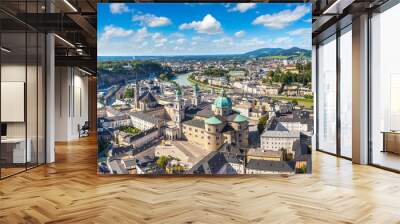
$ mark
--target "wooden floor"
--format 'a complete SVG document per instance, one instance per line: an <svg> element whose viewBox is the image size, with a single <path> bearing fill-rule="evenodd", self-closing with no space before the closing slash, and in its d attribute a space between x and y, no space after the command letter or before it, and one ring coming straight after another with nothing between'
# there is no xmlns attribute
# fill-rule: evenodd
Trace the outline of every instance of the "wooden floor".
<svg viewBox="0 0 400 224"><path fill-rule="evenodd" d="M378 165L386 167L397 170L400 170L400 155L398 154L393 153L389 152L383 152L376 150L373 155L373 163Z"/></svg>
<svg viewBox="0 0 400 224"><path fill-rule="evenodd" d="M94 138L86 139L68 144L57 144L56 164L40 167L0 181L0 223L167 223L297 223L400 223L400 175L372 167L353 165L348 161L321 153L315 152L313 156L313 175L298 175L290 177L270 176L244 177L195 177L159 178L124 176L111 176L101 177L96 174L96 142Z"/></svg>

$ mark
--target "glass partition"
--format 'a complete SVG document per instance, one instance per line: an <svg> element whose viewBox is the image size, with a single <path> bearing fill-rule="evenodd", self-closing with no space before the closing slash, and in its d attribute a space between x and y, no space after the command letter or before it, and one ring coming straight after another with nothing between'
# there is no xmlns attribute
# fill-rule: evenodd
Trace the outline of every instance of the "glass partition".
<svg viewBox="0 0 400 224"><path fill-rule="evenodd" d="M372 42L371 55L372 65L371 78L371 93L370 104L371 128L370 132L372 144L372 151L371 158L373 164L384 167L400 171L400 102L399 98L400 94L400 70L398 56L400 49L399 41L400 34L396 28L400 19L400 3L384 12L373 16L371 20L371 38Z"/></svg>
<svg viewBox="0 0 400 224"><path fill-rule="evenodd" d="M341 31L340 42L340 89L340 151L341 155L348 158L352 158L352 31L351 25Z"/></svg>
<svg viewBox="0 0 400 224"><path fill-rule="evenodd" d="M335 35L319 45L318 50L318 95L317 102L318 124L318 149L324 151L331 153L336 153L336 37Z"/></svg>
<svg viewBox="0 0 400 224"><path fill-rule="evenodd" d="M26 100L27 108L26 106L27 120L27 143L28 145L27 150L30 151L30 160L27 164L28 169L37 165L38 153L37 149L38 143L37 135L38 129L37 119L38 115L37 106L38 90L37 86L38 82L38 66L37 66L39 58L38 57L38 47L37 49L38 41L38 34L34 32L27 33L27 43L28 54L27 69L27 75Z"/></svg>
<svg viewBox="0 0 400 224"><path fill-rule="evenodd" d="M44 67L46 58L45 47L46 42L44 34L18 19L11 14L0 12L0 45L1 49L0 66L0 88L1 92L0 103L1 138L0 151L0 179L12 175L27 170L45 162L45 71ZM36 1L32 2L22 1L17 2L1 1L0 6L2 9L15 10L17 16L25 16L24 12L33 13L39 13L43 11L43 1Z"/></svg>
<svg viewBox="0 0 400 224"><path fill-rule="evenodd" d="M27 56L27 50L26 45L27 37L25 32L12 32L6 33L2 32L1 37L2 54L1 61L1 104L0 108L1 112L2 136L1 143L2 177L11 175L26 170L26 162L31 162L31 151L25 148L29 149L30 143L27 144L26 137L27 130L26 121L26 87L27 68L26 64Z"/></svg>

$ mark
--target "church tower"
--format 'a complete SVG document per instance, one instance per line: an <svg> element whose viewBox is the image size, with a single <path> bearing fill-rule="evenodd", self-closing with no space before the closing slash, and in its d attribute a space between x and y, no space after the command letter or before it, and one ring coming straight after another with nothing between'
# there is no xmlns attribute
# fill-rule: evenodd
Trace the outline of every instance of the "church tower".
<svg viewBox="0 0 400 224"><path fill-rule="evenodd" d="M178 88L175 93L176 97L174 101L174 120L175 124L178 129L177 137L180 139L182 138L182 122L185 116L185 113L184 102L182 98L182 93L180 89L181 88Z"/></svg>
<svg viewBox="0 0 400 224"><path fill-rule="evenodd" d="M184 108L184 103L182 97L182 93L180 89L178 88L176 91L175 95L176 97L174 101L174 121L177 123L181 123L183 120L185 115Z"/></svg>
<svg viewBox="0 0 400 224"><path fill-rule="evenodd" d="M135 109L138 110L139 108L139 101L140 87L139 83L136 78L136 84L134 90L134 101Z"/></svg>
<svg viewBox="0 0 400 224"><path fill-rule="evenodd" d="M193 86L193 94L192 101L192 105L196 107L201 103L201 96L199 87L197 83Z"/></svg>

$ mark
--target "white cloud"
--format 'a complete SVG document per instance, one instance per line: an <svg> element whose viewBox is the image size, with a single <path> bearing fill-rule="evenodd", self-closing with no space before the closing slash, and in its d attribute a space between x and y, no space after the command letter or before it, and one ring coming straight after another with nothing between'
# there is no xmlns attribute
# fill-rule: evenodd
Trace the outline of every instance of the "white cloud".
<svg viewBox="0 0 400 224"><path fill-rule="evenodd" d="M186 39L185 38L181 38L177 40L176 39L176 43L180 44L184 44L186 41Z"/></svg>
<svg viewBox="0 0 400 224"><path fill-rule="evenodd" d="M135 15L132 17L132 21L138 21L142 24L140 25L151 27L157 27L169 25L171 24L171 20L169 18L161 16L159 17L155 15L151 14L143 14L141 15Z"/></svg>
<svg viewBox="0 0 400 224"><path fill-rule="evenodd" d="M109 7L110 7L110 12L113 14L121 14L125 12L129 12L129 8L124 4L126 3L111 3Z"/></svg>
<svg viewBox="0 0 400 224"><path fill-rule="evenodd" d="M234 43L232 39L228 37L223 37L225 38L216 39L212 41L215 45L219 47L232 46Z"/></svg>
<svg viewBox="0 0 400 224"><path fill-rule="evenodd" d="M140 29L135 33L134 38L134 40L137 41L142 41L150 35L151 34L147 31L147 27L146 29L145 27Z"/></svg>
<svg viewBox="0 0 400 224"><path fill-rule="evenodd" d="M176 46L172 49L175 51L182 51L186 49L181 47Z"/></svg>
<svg viewBox="0 0 400 224"><path fill-rule="evenodd" d="M161 34L159 33L154 33L152 36L152 40L158 45L163 45L169 40Z"/></svg>
<svg viewBox="0 0 400 224"><path fill-rule="evenodd" d="M309 28L300 28L292 31L286 32L291 36L295 36L306 35L311 34L311 29Z"/></svg>
<svg viewBox="0 0 400 224"><path fill-rule="evenodd" d="M271 28L280 29L284 28L293 22L297 21L305 15L310 11L309 7L302 5L303 6L298 6L293 10L284 10L277 13L271 14L266 14L258 17L253 21L253 25L263 25L266 27Z"/></svg>
<svg viewBox="0 0 400 224"><path fill-rule="evenodd" d="M167 38L164 38L160 39L154 42L161 44L163 44L167 42L168 41Z"/></svg>
<svg viewBox="0 0 400 224"><path fill-rule="evenodd" d="M162 36L160 33L155 33L152 35L152 39L155 40L163 37Z"/></svg>
<svg viewBox="0 0 400 224"><path fill-rule="evenodd" d="M184 34L177 32L175 32L171 34L170 35L171 38L176 38L174 39L179 38L183 38L186 36Z"/></svg>
<svg viewBox="0 0 400 224"><path fill-rule="evenodd" d="M239 38L244 37L246 34L246 32L242 30L239 31L234 34L237 38Z"/></svg>
<svg viewBox="0 0 400 224"><path fill-rule="evenodd" d="M213 15L207 14L203 19L202 21L193 21L190 23L184 23L179 26L179 29L184 30L189 29L193 29L197 31L198 33L202 33L211 35L221 33L222 31L221 23L212 16Z"/></svg>
<svg viewBox="0 0 400 224"><path fill-rule="evenodd" d="M260 38L255 37L251 39L249 39L243 40L241 43L242 46L247 47L257 48L260 47L265 47L263 46L267 43L263 40L258 39Z"/></svg>
<svg viewBox="0 0 400 224"><path fill-rule="evenodd" d="M256 7L256 3L239 3L233 8L229 9L229 11L238 11L242 13L246 12L247 11Z"/></svg>
<svg viewBox="0 0 400 224"><path fill-rule="evenodd" d="M105 39L105 40L109 39L113 37L125 37L130 35L133 34L134 31L132 30L127 30L123 28L119 27L115 27L114 25L107 25L106 27L105 25L104 31L101 38Z"/></svg>
<svg viewBox="0 0 400 224"><path fill-rule="evenodd" d="M278 37L280 38L276 38L274 41L275 44L280 45L287 45L292 43L293 41L294 40L289 37Z"/></svg>
<svg viewBox="0 0 400 224"><path fill-rule="evenodd" d="M206 39L204 38L199 36L195 36L191 38L193 41L203 41Z"/></svg>

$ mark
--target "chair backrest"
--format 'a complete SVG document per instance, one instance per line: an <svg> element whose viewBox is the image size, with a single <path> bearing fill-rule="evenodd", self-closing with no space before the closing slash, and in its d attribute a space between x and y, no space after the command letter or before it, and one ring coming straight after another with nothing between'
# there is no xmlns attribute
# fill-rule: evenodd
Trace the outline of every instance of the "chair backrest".
<svg viewBox="0 0 400 224"><path fill-rule="evenodd" d="M86 129L90 128L90 127L89 123L90 125L89 121L85 121L84 126L83 124L82 128L88 128Z"/></svg>

